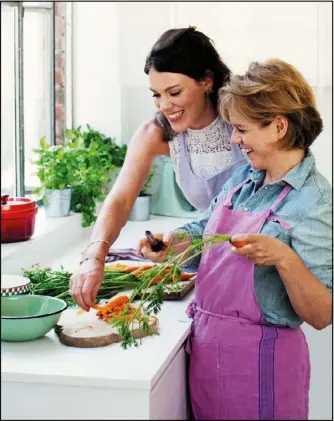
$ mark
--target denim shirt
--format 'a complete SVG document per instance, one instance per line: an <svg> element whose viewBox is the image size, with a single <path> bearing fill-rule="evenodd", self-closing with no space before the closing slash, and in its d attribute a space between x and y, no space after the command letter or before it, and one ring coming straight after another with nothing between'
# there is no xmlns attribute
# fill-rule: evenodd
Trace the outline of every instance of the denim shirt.
<svg viewBox="0 0 334 421"><path fill-rule="evenodd" d="M303 261L305 265L312 274L332 292L332 189L329 183L319 172L316 168L314 156L309 150L303 161L293 168L281 180L262 186L266 174L265 170L253 170L249 164L241 166L223 186L221 193L212 201L208 209L198 219L177 229L187 231L191 236L202 235L206 225L217 203L221 201L231 189L250 176L250 181L234 194L232 200L232 210L263 211L271 205L286 185L290 184L292 188L286 197L275 210L273 215L283 218L292 227L288 230L282 227L279 223L267 220L262 228L261 233L278 239L290 246ZM293 327L299 327L303 322L293 309L283 282L275 266L255 266L254 275L256 297L266 320L272 324ZM190 263L192 267L199 264L200 257Z"/></svg>

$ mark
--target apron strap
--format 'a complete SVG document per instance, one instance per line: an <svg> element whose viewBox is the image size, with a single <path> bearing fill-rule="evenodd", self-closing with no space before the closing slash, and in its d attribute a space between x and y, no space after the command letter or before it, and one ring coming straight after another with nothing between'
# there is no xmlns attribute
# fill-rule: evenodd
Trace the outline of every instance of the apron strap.
<svg viewBox="0 0 334 421"><path fill-rule="evenodd" d="M189 155L187 145L187 141L186 137L185 132L182 132L180 138L180 150L181 154L184 153L184 154L187 158L188 162L189 160Z"/></svg>
<svg viewBox="0 0 334 421"><path fill-rule="evenodd" d="M290 230L292 227L288 222L281 218L272 214L275 209L280 202L283 201L292 188L292 186L287 184L283 189L273 204L268 210L268 214L267 219L274 222L278 222L281 226L287 230Z"/></svg>
<svg viewBox="0 0 334 421"><path fill-rule="evenodd" d="M279 195L276 199L275 201L269 209L272 213L273 212L279 203L284 200L284 199L290 191L292 188L292 186L288 184L283 188L283 189Z"/></svg>
<svg viewBox="0 0 334 421"><path fill-rule="evenodd" d="M223 202L223 206L228 207L230 207L232 203L231 200L235 192L236 192L245 184L250 180L250 177L244 180L236 186L228 193Z"/></svg>

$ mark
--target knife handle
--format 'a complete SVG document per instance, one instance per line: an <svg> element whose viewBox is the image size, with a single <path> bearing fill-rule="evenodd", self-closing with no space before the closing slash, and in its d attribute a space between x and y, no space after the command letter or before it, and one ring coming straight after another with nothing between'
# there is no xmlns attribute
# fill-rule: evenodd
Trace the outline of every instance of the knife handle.
<svg viewBox="0 0 334 421"><path fill-rule="evenodd" d="M151 232L147 230L145 231L145 235L149 242L152 250L153 252L157 252L162 251L165 247L164 243L160 240L155 238Z"/></svg>

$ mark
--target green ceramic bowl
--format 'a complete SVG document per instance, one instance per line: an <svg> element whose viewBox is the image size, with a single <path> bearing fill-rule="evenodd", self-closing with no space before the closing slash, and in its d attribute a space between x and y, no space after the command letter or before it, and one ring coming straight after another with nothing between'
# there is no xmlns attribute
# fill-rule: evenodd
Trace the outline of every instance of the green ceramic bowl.
<svg viewBox="0 0 334 421"><path fill-rule="evenodd" d="M1 297L1 340L6 341L22 342L37 339L48 333L58 322L62 313L68 306L66 302L60 299L48 296L34 295L17 295L19 296Z"/></svg>

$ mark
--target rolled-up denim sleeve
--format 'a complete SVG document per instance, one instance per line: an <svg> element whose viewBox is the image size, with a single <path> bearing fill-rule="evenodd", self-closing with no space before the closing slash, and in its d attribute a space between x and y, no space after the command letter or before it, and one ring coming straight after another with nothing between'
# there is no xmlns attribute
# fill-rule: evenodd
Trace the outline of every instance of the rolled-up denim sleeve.
<svg viewBox="0 0 334 421"><path fill-rule="evenodd" d="M291 235L291 245L294 250L300 257L303 261L305 265L309 270L319 281L325 285L332 294L333 278L332 221L332 202L326 202L311 209L307 217L293 228Z"/></svg>

